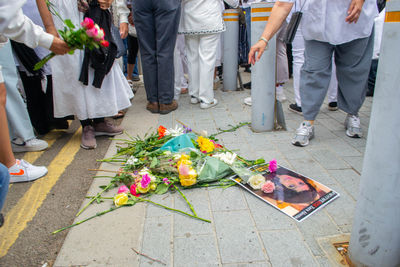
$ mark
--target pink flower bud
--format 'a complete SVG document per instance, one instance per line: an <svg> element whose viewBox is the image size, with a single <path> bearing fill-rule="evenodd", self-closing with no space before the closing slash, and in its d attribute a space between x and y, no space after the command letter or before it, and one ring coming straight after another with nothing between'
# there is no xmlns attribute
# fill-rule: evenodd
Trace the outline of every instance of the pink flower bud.
<svg viewBox="0 0 400 267"><path fill-rule="evenodd" d="M276 172L277 168L277 163L276 159L274 159L270 161L268 166L269 170L271 173Z"/></svg>
<svg viewBox="0 0 400 267"><path fill-rule="evenodd" d="M129 188L127 186L123 185L121 186L120 186L118 190L118 194L123 193L129 193Z"/></svg>
<svg viewBox="0 0 400 267"><path fill-rule="evenodd" d="M81 26L85 28L86 29L92 29L94 27L94 23L92 19L87 17L86 17L82 23L81 21Z"/></svg>
<svg viewBox="0 0 400 267"><path fill-rule="evenodd" d="M267 194L272 193L275 189L275 184L271 181L267 180L269 181L267 181L263 184L261 188L262 192L266 193Z"/></svg>

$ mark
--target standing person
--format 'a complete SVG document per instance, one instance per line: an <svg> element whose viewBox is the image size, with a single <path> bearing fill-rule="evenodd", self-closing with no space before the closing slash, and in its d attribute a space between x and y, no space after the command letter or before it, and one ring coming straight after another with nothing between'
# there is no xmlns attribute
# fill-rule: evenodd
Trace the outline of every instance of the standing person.
<svg viewBox="0 0 400 267"><path fill-rule="evenodd" d="M177 109L179 104L174 100L174 51L178 28L181 8L181 0L132 0L134 22L137 32L141 54L143 72L144 74L144 83L148 101L146 109L153 113L167 114Z"/></svg>
<svg viewBox="0 0 400 267"><path fill-rule="evenodd" d="M62 117L73 115L80 120L82 127L81 147L85 149L93 149L97 147L96 136L113 136L123 133L123 128L112 123L104 118L117 115L119 111L127 108L131 105L130 100L134 95L118 63L111 59L111 54L116 55L115 45L110 45L107 55L103 48L92 53L88 50L77 50L74 54L53 58L50 62L53 75L54 112L55 117ZM105 31L111 27L111 15L109 11L112 1L104 0L91 0L89 6L85 0L79 0L79 10L77 0L61 0L52 2L62 17L70 19L74 25L79 25L83 20L84 13L89 16L95 14L104 19L101 22ZM39 0L39 11L47 31L55 36L58 36L57 29L64 29L64 24L58 19L53 19L47 8L44 0ZM120 23L120 34L122 27L127 30L126 23ZM111 34L106 32L106 40ZM103 73L102 68L110 70ZM127 21L127 15L123 21Z"/></svg>
<svg viewBox="0 0 400 267"><path fill-rule="evenodd" d="M220 0L184 0L182 3L182 12L179 33L185 34L185 42L188 61L189 83L189 93L191 96L191 103L196 104L200 102L200 108L205 109L215 106L218 102L214 97L213 87L214 83L214 74L217 52L217 48L221 32L225 31L225 25L222 18L222 10ZM230 5L234 7L238 7L238 1L230 0L231 1L224 0Z"/></svg>
<svg viewBox="0 0 400 267"><path fill-rule="evenodd" d="M131 0L128 5L128 7L130 11L128 18L129 25L129 33L127 39L128 48L127 65L127 79L132 89L135 92L133 84L134 81L140 81L140 80L139 76L133 75L134 73L135 65L137 60L137 56L139 48L139 42L138 44L137 34L133 19Z"/></svg>
<svg viewBox="0 0 400 267"><path fill-rule="evenodd" d="M31 48L35 48L39 45L52 51L57 54L63 55L69 51L68 45L62 40L44 32L42 28L34 24L30 19L23 15L21 8L25 1L22 0L10 1L1 0L0 3L0 50L8 42L7 37L13 40L24 43ZM21 182L32 181L44 176L47 172L47 168L42 166L34 166L23 160L16 160L12 151L9 134L5 107L6 105L6 88L0 66L0 151L0 162L7 167L10 175L10 182Z"/></svg>
<svg viewBox="0 0 400 267"><path fill-rule="evenodd" d="M174 52L174 70L175 80L174 87L175 85L174 96L174 100L178 100L181 94L187 94L188 92L188 82L185 76L185 75L188 71L187 70L187 59L185 51L185 39L183 35L179 34L178 34L176 42L176 44Z"/></svg>
<svg viewBox="0 0 400 267"><path fill-rule="evenodd" d="M332 70L332 55L335 56L336 69L338 82L338 107L348 114L345 121L346 135L355 138L360 138L362 134L358 112L362 105L365 98L366 84L371 63L373 44L373 24L378 12L375 0L341 0L333 1L309 0L307 10L304 10L301 25L302 32L305 40L305 62L301 70L300 90L304 120L296 131L292 144L298 146L307 146L314 135L314 121L324 100L328 87ZM291 10L294 0L282 0L276 2L271 13L269 20L260 39L251 49L249 55L249 61L253 64L260 59L269 41L279 28Z"/></svg>

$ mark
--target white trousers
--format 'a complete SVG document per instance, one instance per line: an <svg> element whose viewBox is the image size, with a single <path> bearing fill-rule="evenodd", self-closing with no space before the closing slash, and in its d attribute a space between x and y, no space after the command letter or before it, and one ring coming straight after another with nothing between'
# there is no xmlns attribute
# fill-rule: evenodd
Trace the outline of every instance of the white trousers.
<svg viewBox="0 0 400 267"><path fill-rule="evenodd" d="M186 35L185 38L186 49L188 61L189 83L189 94L197 98L204 103L212 103L214 99L213 87L217 48L220 34L206 34L202 35Z"/></svg>
<svg viewBox="0 0 400 267"><path fill-rule="evenodd" d="M174 73L175 77L174 84L174 99L178 101L181 91L182 88L187 88L188 86L188 82L183 74L187 73L187 59L185 51L185 38L183 35L179 34L177 37L174 53Z"/></svg>
<svg viewBox="0 0 400 267"><path fill-rule="evenodd" d="M296 33L295 37L292 43L293 67L293 83L295 99L297 106L301 107L300 86L300 70L304 62L304 49L305 51L304 39L301 31L299 27ZM338 84L336 76L336 67L334 61L334 57L332 57L332 74L327 94L328 96L328 102L337 102L337 90Z"/></svg>

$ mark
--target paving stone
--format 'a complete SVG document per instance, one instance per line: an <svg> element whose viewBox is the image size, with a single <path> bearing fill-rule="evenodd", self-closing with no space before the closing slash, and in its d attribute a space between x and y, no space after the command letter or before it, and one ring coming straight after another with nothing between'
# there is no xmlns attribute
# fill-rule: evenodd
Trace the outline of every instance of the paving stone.
<svg viewBox="0 0 400 267"><path fill-rule="evenodd" d="M162 261L170 266L171 251L170 247L171 237L171 223L172 217L171 212L169 216L161 217L157 217L147 218L144 226L144 230L143 241L141 250L135 247L135 249L155 259ZM140 266L162 266L162 264L144 257L140 257Z"/></svg>
<svg viewBox="0 0 400 267"><path fill-rule="evenodd" d="M291 142L283 141L275 141L274 144L277 150L278 150L283 154L285 158L290 160L297 159L307 159L312 160L312 157L310 153L306 150L301 147L295 146L290 143Z"/></svg>
<svg viewBox="0 0 400 267"><path fill-rule="evenodd" d="M257 229L260 231L272 230L295 229L295 220L294 220L282 212L278 210L264 201L260 199L246 191L244 193L248 206L256 224Z"/></svg>
<svg viewBox="0 0 400 267"><path fill-rule="evenodd" d="M218 266L219 261L218 260L217 248L215 243L215 239L214 235L188 235L187 237L179 238L175 238L174 245L174 266L178 267L197 266Z"/></svg>
<svg viewBox="0 0 400 267"><path fill-rule="evenodd" d="M159 207L148 202L147 207L146 216L147 218L165 216L171 215L171 212L161 207ZM171 193L167 193L163 195L152 195L150 199L151 200L156 203L164 205L168 207L172 207L173 209L173 196L171 196Z"/></svg>
<svg viewBox="0 0 400 267"><path fill-rule="evenodd" d="M327 205L324 209L331 217L334 222L339 226L344 225L351 225L353 221L356 202L341 186L335 186L334 190L340 194L340 197L336 199L332 202Z"/></svg>
<svg viewBox="0 0 400 267"><path fill-rule="evenodd" d="M314 150L310 152L314 159L320 163L325 169L343 169L350 168L350 167L346 162L339 158L336 154L329 150L325 149L320 149L322 150Z"/></svg>
<svg viewBox="0 0 400 267"><path fill-rule="evenodd" d="M225 189L215 188L210 188L208 191L211 204L212 211L220 211L239 210L243 210L248 208L244 199L242 189L236 186Z"/></svg>
<svg viewBox="0 0 400 267"><path fill-rule="evenodd" d="M174 213L174 236L178 236L182 237L187 235L206 234L212 234L213 232L212 224L198 220L182 214ZM198 188L200 189L184 190L182 191L188 200L192 205L195 211L199 217L206 219L211 220L211 215L209 207L210 203L209 204L208 192L203 188ZM175 194L174 197L175 209L181 210L190 214L192 214L191 210L186 202L180 194Z"/></svg>
<svg viewBox="0 0 400 267"><path fill-rule="evenodd" d="M341 171L335 170L330 170L328 171L330 175L336 179L345 190L347 193L351 195L354 200L356 200L359 192L360 175L355 172L354 170L350 169L346 170L339 170Z"/></svg>
<svg viewBox="0 0 400 267"><path fill-rule="evenodd" d="M342 121L341 123L334 119L330 118L328 119L319 119L318 122L320 123L330 130L333 131L341 129L344 129L344 126Z"/></svg>
<svg viewBox="0 0 400 267"><path fill-rule="evenodd" d="M333 139L326 140L326 144L328 148L337 154L337 155L341 157L350 156L361 156L361 152L354 148L346 142L341 139L337 138Z"/></svg>
<svg viewBox="0 0 400 267"><path fill-rule="evenodd" d="M335 265L326 257L316 257L316 259L320 267L334 267Z"/></svg>
<svg viewBox="0 0 400 267"><path fill-rule="evenodd" d="M326 236L331 235L336 235L341 233L340 228L336 225L332 221L327 213L326 214L323 208L300 223L297 224L298 227L303 235L305 240L309 246L312 252L316 256L324 256L324 254L316 240L317 238Z"/></svg>
<svg viewBox="0 0 400 267"><path fill-rule="evenodd" d="M268 255L270 257L270 261L274 267L278 267L280 266L284 267L291 266L308 266L306 267L318 266L318 265L309 250L306 243L305 243L301 234L296 230L282 230L278 231L269 231L261 232L260 235L262 239Z"/></svg>
<svg viewBox="0 0 400 267"><path fill-rule="evenodd" d="M253 267L270 267L272 266L270 262L266 261L262 262L250 262L242 263L224 264L221 266L225 267L246 267L248 266Z"/></svg>
<svg viewBox="0 0 400 267"><path fill-rule="evenodd" d="M361 174L362 172L363 162L364 158L361 156L359 157L342 157L347 163L359 173Z"/></svg>
<svg viewBox="0 0 400 267"><path fill-rule="evenodd" d="M257 236L256 229L250 215L249 210L244 210L242 211L218 212L214 212L214 221L221 258L222 263L230 263L256 261L266 261L263 251L262 246Z"/></svg>

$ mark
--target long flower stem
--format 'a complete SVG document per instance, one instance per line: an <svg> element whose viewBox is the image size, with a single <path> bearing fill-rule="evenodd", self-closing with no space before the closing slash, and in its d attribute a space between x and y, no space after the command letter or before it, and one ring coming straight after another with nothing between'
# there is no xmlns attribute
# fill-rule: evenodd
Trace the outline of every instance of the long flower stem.
<svg viewBox="0 0 400 267"><path fill-rule="evenodd" d="M97 214L90 217L73 224L69 226L65 227L64 227L53 232L51 233L54 234L55 234L67 229L71 228L80 224L96 217L98 217L105 214L115 210L121 207L113 207L108 210L102 212L96 213Z"/></svg>
<svg viewBox="0 0 400 267"><path fill-rule="evenodd" d="M174 187L180 194L185 200L188 205L193 213L193 215L197 216L196 212L195 212L194 208L191 203L190 203L186 197L177 186L173 185Z"/></svg>
<svg viewBox="0 0 400 267"><path fill-rule="evenodd" d="M100 197L103 192L107 191L110 187L114 185L113 181L112 183L111 181L105 188L89 201L76 215L77 218L85 209L99 197Z"/></svg>
<svg viewBox="0 0 400 267"><path fill-rule="evenodd" d="M56 54L52 52L50 53L45 57L37 63L35 65L33 70L35 71L40 69L52 58L53 58Z"/></svg>
<svg viewBox="0 0 400 267"><path fill-rule="evenodd" d="M152 201L150 200L144 199L139 197L135 197L138 199L142 201L148 202L157 206L163 207L164 208L168 210L174 211L188 216L194 218L198 219L205 222L211 223L211 221L194 215L189 214L180 210L174 209L163 205Z"/></svg>

